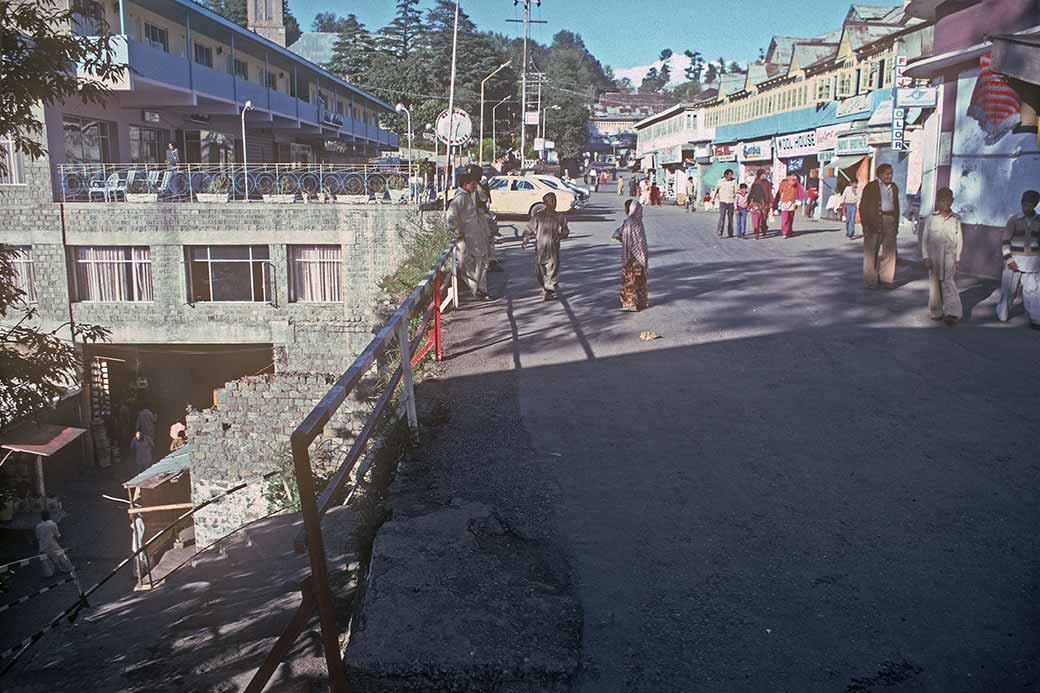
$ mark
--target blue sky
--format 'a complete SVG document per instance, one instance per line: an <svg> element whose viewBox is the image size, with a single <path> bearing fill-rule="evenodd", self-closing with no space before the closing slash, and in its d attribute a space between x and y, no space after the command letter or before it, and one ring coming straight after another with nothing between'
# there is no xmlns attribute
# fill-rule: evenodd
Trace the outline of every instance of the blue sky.
<svg viewBox="0 0 1040 693"><path fill-rule="evenodd" d="M556 30L567 29L581 34L592 52L602 61L617 69L648 65L655 61L661 49L670 48L677 53L694 46L712 60L721 56L744 63L757 57L758 48L765 48L773 35L812 36L837 28L851 4L850 0L665 0L641 1L627 0L542 0L541 8L532 8L532 17L550 21L548 25L532 25L532 37L548 44ZM341 15L355 13L372 30L384 25L393 16L394 0L376 0L333 2L326 0L288 0L302 27L308 31L314 15L320 11L331 11ZM505 23L506 19L520 17L511 0L462 0L462 6L481 29L520 36L520 25ZM872 0L870 4L897 5L891 0ZM423 6L430 6L430 0L424 0Z"/></svg>

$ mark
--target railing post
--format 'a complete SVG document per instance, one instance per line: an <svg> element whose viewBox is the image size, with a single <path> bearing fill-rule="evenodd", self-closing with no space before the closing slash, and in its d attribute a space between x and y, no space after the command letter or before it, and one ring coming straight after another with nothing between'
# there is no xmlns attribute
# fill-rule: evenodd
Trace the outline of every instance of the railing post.
<svg viewBox="0 0 1040 693"><path fill-rule="evenodd" d="M408 424L414 438L418 438L418 425L415 401L413 372L411 362L409 326L408 315L403 315L397 328L397 335L400 353L400 360L403 376L402 395L406 409Z"/></svg>
<svg viewBox="0 0 1040 693"><path fill-rule="evenodd" d="M441 270L438 268L434 276L433 285L434 326L434 342L435 360L439 362L442 358L441 323Z"/></svg>
<svg viewBox="0 0 1040 693"><path fill-rule="evenodd" d="M451 281L451 286L453 307L454 311L459 309L459 295L458 272L458 259L456 249L453 249L451 256L451 272L452 276Z"/></svg>
<svg viewBox="0 0 1040 693"><path fill-rule="evenodd" d="M300 496L301 507L307 539L307 546L315 596L318 606L322 642L332 691L339 693L348 693L349 686L341 657L334 601L330 587L325 551L307 444L294 435L291 440L294 469Z"/></svg>

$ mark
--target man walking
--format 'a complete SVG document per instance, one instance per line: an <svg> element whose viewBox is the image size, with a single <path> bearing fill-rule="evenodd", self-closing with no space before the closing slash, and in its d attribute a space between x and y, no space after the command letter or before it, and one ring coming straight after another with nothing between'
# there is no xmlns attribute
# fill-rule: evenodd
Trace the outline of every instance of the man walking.
<svg viewBox="0 0 1040 693"><path fill-rule="evenodd" d="M857 212L860 202L860 196L857 180L853 180L847 185L842 194L842 209L844 210L846 227L846 237L851 240L855 235L856 220Z"/></svg>
<svg viewBox="0 0 1040 693"><path fill-rule="evenodd" d="M693 213L696 209L696 187L693 176L688 176L686 184L686 204L685 204L687 213Z"/></svg>
<svg viewBox="0 0 1040 693"><path fill-rule="evenodd" d="M1040 329L1040 215L1036 210L1040 197L1040 191L1028 190L1021 197L1022 214L1013 216L1008 222L1003 235L1002 249L1005 266L1002 276L1000 300L996 309L998 320L1005 322L1009 319L1009 311L1017 293L1021 290L1025 309L1033 329Z"/></svg>
<svg viewBox="0 0 1040 693"><path fill-rule="evenodd" d="M522 243L525 248L531 238L535 238L536 248L536 275L543 290L543 301L549 301L555 298L558 287L560 243L561 239L568 237L569 231L565 216L556 212L557 199L555 193L547 193L543 198L544 207L539 207L532 216L524 233Z"/></svg>
<svg viewBox="0 0 1040 693"><path fill-rule="evenodd" d="M748 200L754 236L757 240L760 236L764 239L768 232L768 218L773 199L772 186L763 169L759 169L756 173L756 177L751 187Z"/></svg>
<svg viewBox="0 0 1040 693"><path fill-rule="evenodd" d="M803 192L797 177L797 172L792 170L787 175L779 184L775 200L776 207L780 211L782 236L786 239L793 236L793 226L796 210L800 202Z"/></svg>
<svg viewBox="0 0 1040 693"><path fill-rule="evenodd" d="M877 178L865 185L861 195L859 211L863 228L864 248L864 283L867 288L874 289L880 286L885 289L894 289L894 284L897 255L897 239L900 207L898 187L892 182L893 170L889 164L881 164L876 171Z"/></svg>
<svg viewBox="0 0 1040 693"><path fill-rule="evenodd" d="M486 216L477 204L476 193L479 179L466 170L460 177L460 187L456 192L447 213L448 227L454 231L458 240L457 252L461 258L460 267L464 279L474 297L480 300L488 300L486 277L489 253L489 235L486 222Z"/></svg>
<svg viewBox="0 0 1040 693"><path fill-rule="evenodd" d="M725 226L728 219L728 238L734 238L734 215L735 205L738 189L738 184L734 177L732 169L726 169L722 178L718 183L713 194L713 200L718 204L719 212L719 217L717 229L717 236L722 237Z"/></svg>

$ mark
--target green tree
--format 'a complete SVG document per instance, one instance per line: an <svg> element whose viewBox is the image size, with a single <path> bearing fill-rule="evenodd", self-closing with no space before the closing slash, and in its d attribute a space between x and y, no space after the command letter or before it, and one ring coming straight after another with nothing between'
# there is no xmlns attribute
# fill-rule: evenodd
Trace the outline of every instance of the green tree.
<svg viewBox="0 0 1040 693"><path fill-rule="evenodd" d="M12 138L16 149L36 159L45 153L40 105L57 105L71 98L87 103L102 103L109 92L109 84L125 75L125 67L115 64L115 55L110 44L110 33L97 4L75 3L68 10L68 3L51 0L38 0L34 2L0 2L0 43L3 47L3 68L0 72L0 136ZM91 25L96 37L90 38L67 29L76 25ZM0 157L0 171L6 171L8 163ZM82 73L69 68L79 64Z"/></svg>
<svg viewBox="0 0 1040 693"><path fill-rule="evenodd" d="M318 12L315 16L312 22L312 31L326 33L342 33L344 27L345 19L340 17L335 12Z"/></svg>
<svg viewBox="0 0 1040 693"><path fill-rule="evenodd" d="M348 81L359 84L363 84L372 77L369 73L375 53L374 37L358 19L355 14L349 14L343 21L342 30L334 45L331 61L326 65L327 69Z"/></svg>
<svg viewBox="0 0 1040 693"><path fill-rule="evenodd" d="M379 35L380 47L400 60L406 60L419 48L423 30L421 13L417 7L419 0L397 0L395 16L388 25L380 30Z"/></svg>
<svg viewBox="0 0 1040 693"><path fill-rule="evenodd" d="M685 50L684 55L691 61L685 71L685 76L688 81L700 82L704 71L704 62L703 55L699 52L691 50Z"/></svg>
<svg viewBox="0 0 1040 693"><path fill-rule="evenodd" d="M291 11L288 2L283 2L283 22L286 33L286 45L291 47L302 35L302 30L297 20Z"/></svg>
<svg viewBox="0 0 1040 693"><path fill-rule="evenodd" d="M708 63L705 73L705 81L710 84L718 80L719 75L718 71L714 63Z"/></svg>
<svg viewBox="0 0 1040 693"><path fill-rule="evenodd" d="M740 73L744 71L739 64L735 61L729 61L727 68L728 72L732 74L735 73Z"/></svg>

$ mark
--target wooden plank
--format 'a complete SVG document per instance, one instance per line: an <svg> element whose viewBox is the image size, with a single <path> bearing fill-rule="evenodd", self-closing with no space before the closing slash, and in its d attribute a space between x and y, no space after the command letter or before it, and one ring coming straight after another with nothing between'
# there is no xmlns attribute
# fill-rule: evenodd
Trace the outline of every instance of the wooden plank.
<svg viewBox="0 0 1040 693"><path fill-rule="evenodd" d="M194 507L192 503L188 502L186 503L179 503L153 506L129 508L127 512L132 515L135 514L169 510L182 510Z"/></svg>

